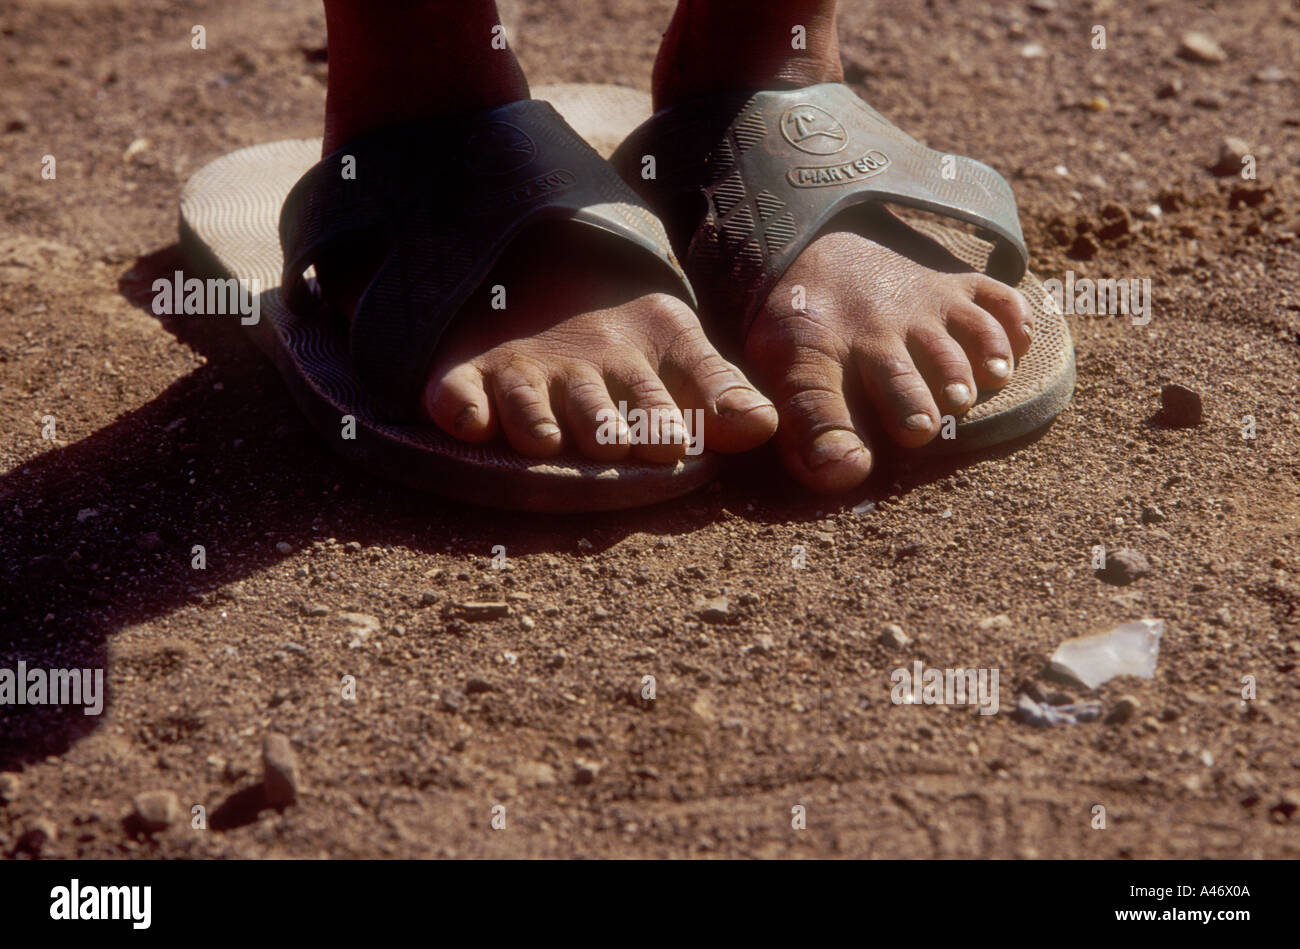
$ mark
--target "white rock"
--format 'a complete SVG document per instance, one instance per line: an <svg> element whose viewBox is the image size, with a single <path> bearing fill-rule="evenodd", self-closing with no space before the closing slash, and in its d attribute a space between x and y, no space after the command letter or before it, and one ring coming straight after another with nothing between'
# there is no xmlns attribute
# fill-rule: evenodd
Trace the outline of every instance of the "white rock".
<svg viewBox="0 0 1300 949"><path fill-rule="evenodd" d="M1149 679L1154 677L1160 640L1163 630L1163 620L1144 619L1124 624L1107 633L1074 638L1063 642L1052 655L1050 663L1052 669L1074 678L1090 689L1094 689L1117 675L1134 675Z"/></svg>

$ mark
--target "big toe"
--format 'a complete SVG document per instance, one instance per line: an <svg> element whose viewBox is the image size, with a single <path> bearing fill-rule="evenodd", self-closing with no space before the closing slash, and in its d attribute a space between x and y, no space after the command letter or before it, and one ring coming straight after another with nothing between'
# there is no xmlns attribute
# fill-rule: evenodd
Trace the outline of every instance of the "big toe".
<svg viewBox="0 0 1300 949"><path fill-rule="evenodd" d="M776 381L777 403L780 420L777 438L787 469L801 483L817 492L832 493L849 490L865 481L873 468L873 457L868 445L856 431L843 392L843 367L839 361L827 355L805 353L789 362Z"/></svg>
<svg viewBox="0 0 1300 949"><path fill-rule="evenodd" d="M699 411L703 424L702 447L725 453L735 453L750 450L767 441L778 428L778 413L771 400L758 391L738 368L724 359L708 340L694 315L680 301L672 300L679 312L672 315L672 324L678 327L671 344L661 357L659 371L664 383L682 409Z"/></svg>

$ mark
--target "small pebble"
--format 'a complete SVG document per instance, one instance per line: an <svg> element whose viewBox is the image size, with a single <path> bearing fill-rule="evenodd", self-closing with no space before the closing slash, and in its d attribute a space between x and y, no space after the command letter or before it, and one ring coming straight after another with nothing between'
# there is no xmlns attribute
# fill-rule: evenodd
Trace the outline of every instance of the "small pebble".
<svg viewBox="0 0 1300 949"><path fill-rule="evenodd" d="M1204 33L1193 31L1183 35L1178 50L1178 55L1185 60L1205 64L1215 64L1224 62L1227 58L1227 54L1215 39Z"/></svg>
<svg viewBox="0 0 1300 949"><path fill-rule="evenodd" d="M699 617L707 623L725 623L730 619L729 600L726 596L719 596L702 602L697 608Z"/></svg>
<svg viewBox="0 0 1300 949"><path fill-rule="evenodd" d="M891 623L883 626L879 636L879 641L884 645L893 648L901 648L907 646L911 640L900 626L896 624Z"/></svg>
<svg viewBox="0 0 1300 949"><path fill-rule="evenodd" d="M143 791L133 799L135 817L146 832L153 833L166 830L180 819L181 811L179 800L173 792L166 790Z"/></svg>
<svg viewBox="0 0 1300 949"><path fill-rule="evenodd" d="M1252 151L1251 147L1246 140L1234 136L1228 136L1221 141L1215 164L1210 168L1217 176L1224 177L1240 174L1243 167L1243 162Z"/></svg>
<svg viewBox="0 0 1300 949"><path fill-rule="evenodd" d="M292 546L288 543L280 540L275 546L278 553L285 555L292 553Z"/></svg>
<svg viewBox="0 0 1300 949"><path fill-rule="evenodd" d="M465 619L473 621L484 621L501 618L507 616L509 612L509 605L505 602L466 601L455 604L456 609L460 611Z"/></svg>
<svg viewBox="0 0 1300 949"><path fill-rule="evenodd" d="M1172 427L1190 427L1198 425L1202 418L1202 405L1201 398L1197 392L1179 384L1165 384L1161 390L1161 421Z"/></svg>
<svg viewBox="0 0 1300 949"><path fill-rule="evenodd" d="M597 763L584 759L579 758L574 761L574 782L579 785L585 785L593 783L599 775L600 767Z"/></svg>
<svg viewBox="0 0 1300 949"><path fill-rule="evenodd" d="M1118 699L1107 714L1104 720L1106 724L1121 724L1130 721L1140 708L1140 704L1137 699L1129 695L1124 695Z"/></svg>
<svg viewBox="0 0 1300 949"><path fill-rule="evenodd" d="M1141 552L1129 550L1121 550L1106 556L1106 567L1095 572L1098 578L1113 585L1125 586L1150 573L1151 569L1148 559Z"/></svg>
<svg viewBox="0 0 1300 949"><path fill-rule="evenodd" d="M264 738L263 749L263 762L264 770L263 785L266 802L273 807L283 807L296 802L299 786L299 769L296 755L287 737L275 732L268 732Z"/></svg>
<svg viewBox="0 0 1300 949"><path fill-rule="evenodd" d="M1167 520L1167 517L1159 506L1152 504L1142 506L1140 518L1141 522L1145 524L1161 523Z"/></svg>
<svg viewBox="0 0 1300 949"><path fill-rule="evenodd" d="M1157 98L1163 99L1174 98L1180 94L1183 88L1181 80L1175 77L1163 82L1156 92Z"/></svg>

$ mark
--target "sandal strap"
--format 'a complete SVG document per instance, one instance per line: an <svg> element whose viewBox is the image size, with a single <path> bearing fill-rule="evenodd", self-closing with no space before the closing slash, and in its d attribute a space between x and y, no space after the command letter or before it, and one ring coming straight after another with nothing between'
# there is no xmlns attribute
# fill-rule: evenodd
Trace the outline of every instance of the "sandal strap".
<svg viewBox="0 0 1300 949"><path fill-rule="evenodd" d="M1027 271L1028 257L1012 189L1001 175L982 162L929 149L900 130L841 83L828 83L798 89L714 96L684 102L657 113L628 137L610 160L630 184L660 212L708 315L741 320L742 334L785 271L834 216L856 205L892 202L964 221L991 234L995 245L986 269L989 275L1015 286Z"/></svg>
<svg viewBox="0 0 1300 949"><path fill-rule="evenodd" d="M293 188L282 209L279 228L285 261L282 287L288 305L301 313L319 305L304 275L326 252L377 247L386 255L357 304L350 331L350 351L355 371L369 392L395 417L413 413L443 333L513 240L528 226L543 221L575 221L626 239L662 263L692 306L696 300L658 218L606 161L572 129L548 102L524 100L478 113L394 127L364 136L320 160Z"/></svg>

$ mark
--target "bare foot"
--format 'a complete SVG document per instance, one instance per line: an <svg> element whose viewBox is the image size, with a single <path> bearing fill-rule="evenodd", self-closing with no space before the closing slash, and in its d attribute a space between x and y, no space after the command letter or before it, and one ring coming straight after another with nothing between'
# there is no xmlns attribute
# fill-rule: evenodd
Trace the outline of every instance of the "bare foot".
<svg viewBox="0 0 1300 949"><path fill-rule="evenodd" d="M1033 313L1019 291L985 276L917 262L926 255L909 251L907 232L882 215L845 214L808 245L782 277L755 318L744 344L745 363L763 390L773 396L779 413L778 440L787 469L810 489L829 492L847 490L863 482L873 468L873 449L856 417L872 410L897 444L915 448L937 436L943 414L961 415L973 405L978 389L997 389L1008 379L1017 358L1029 348ZM739 89L786 88L842 80L835 29L835 0L747 0L743 7L732 0L681 0L654 69L656 109L693 96ZM790 37L796 25L805 28L806 48L793 49ZM890 247L874 225L862 226L865 220L886 221ZM795 309L795 287L802 287L807 306Z"/></svg>
<svg viewBox="0 0 1300 949"><path fill-rule="evenodd" d="M787 271L758 314L745 341L745 358L761 387L775 399L780 417L778 440L787 468L804 484L818 491L844 491L861 483L873 468L872 450L851 412L870 407L896 443L915 448L937 436L942 415L962 416L973 404L979 390L997 389L1008 379L1016 359L1029 348L1033 313L1019 291L981 274L939 272L852 231L832 230L814 240ZM808 302L801 313L791 305L794 286L802 286Z"/></svg>
<svg viewBox="0 0 1300 949"><path fill-rule="evenodd" d="M683 410L703 410L703 447L726 452L744 451L766 441L777 427L776 408L707 342L696 315L635 252L581 224L555 224L533 229L516 240L444 336L422 400L426 415L452 436L483 443L500 431L521 454L545 459L569 444L595 460L612 462L630 456L662 463L680 458L688 448ZM513 54L490 44L497 18L492 0L465 0L451 17L437 0L390 6L346 0L326 0L330 63L325 152L384 125L496 106L528 97L528 89ZM322 288L349 315L380 262L351 257L318 265ZM631 446L625 438L597 438L619 401L660 421L659 437ZM505 287L505 310L490 307L489 287Z"/></svg>

